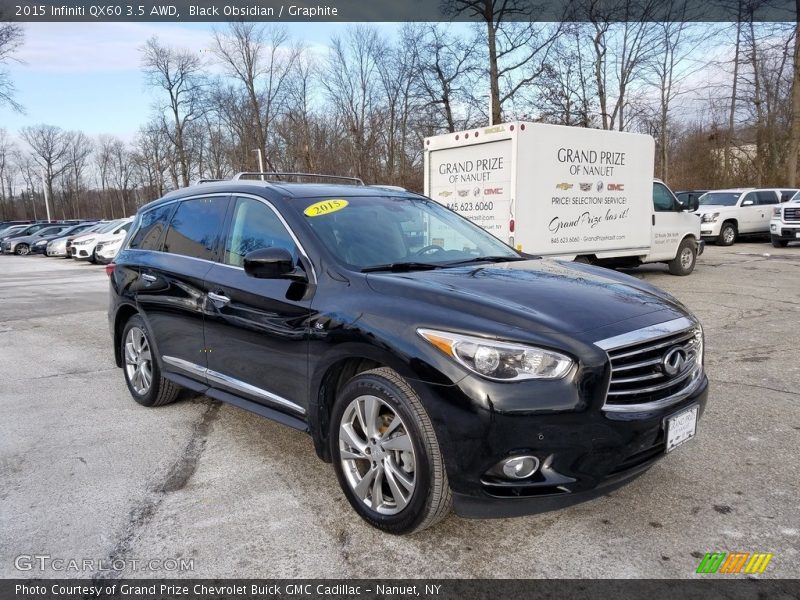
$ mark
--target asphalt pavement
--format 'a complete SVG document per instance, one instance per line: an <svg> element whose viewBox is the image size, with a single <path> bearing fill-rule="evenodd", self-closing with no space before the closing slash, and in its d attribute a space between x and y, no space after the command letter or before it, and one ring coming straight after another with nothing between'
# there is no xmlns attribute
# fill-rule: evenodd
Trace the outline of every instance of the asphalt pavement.
<svg viewBox="0 0 800 600"><path fill-rule="evenodd" d="M690 277L672 277L661 264L628 271L673 293L701 318L707 337L706 363L711 385L709 404L694 440L670 454L639 479L607 496L557 512L506 520L465 520L452 516L438 526L411 537L390 537L361 522L343 497L331 467L317 459L307 435L230 406L196 396L156 410L140 407L129 396L121 371L114 366L106 317L108 282L102 267L43 257L0 257L0 577L116 576L137 577L253 577L420 578L425 577L692 578L704 553L715 551L772 552L773 558L763 577L796 577L800 571L800 379L797 324L800 320L800 245L778 250L763 242L745 242L726 248L710 246ZM73 570L59 560L93 561L104 570Z"/></svg>

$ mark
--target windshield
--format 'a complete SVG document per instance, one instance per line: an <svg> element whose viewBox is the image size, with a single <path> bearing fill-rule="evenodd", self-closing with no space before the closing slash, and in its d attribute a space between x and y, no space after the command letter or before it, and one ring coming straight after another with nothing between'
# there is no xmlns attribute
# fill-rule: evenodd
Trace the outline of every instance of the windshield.
<svg viewBox="0 0 800 600"><path fill-rule="evenodd" d="M800 203L800 191L799 191L795 193L788 202L796 203Z"/></svg>
<svg viewBox="0 0 800 600"><path fill-rule="evenodd" d="M100 234L110 232L125 221L122 218L117 220L105 223L104 226L93 230L92 231Z"/></svg>
<svg viewBox="0 0 800 600"><path fill-rule="evenodd" d="M710 205L735 206L741 195L741 192L709 192L700 197L699 202L699 206Z"/></svg>
<svg viewBox="0 0 800 600"><path fill-rule="evenodd" d="M353 197L346 199L308 200L302 209L308 224L321 241L342 263L359 270L412 263L414 267L445 266L449 263L478 261L491 257L501 260L519 260L519 254L480 228L433 201L423 198L391 197Z"/></svg>

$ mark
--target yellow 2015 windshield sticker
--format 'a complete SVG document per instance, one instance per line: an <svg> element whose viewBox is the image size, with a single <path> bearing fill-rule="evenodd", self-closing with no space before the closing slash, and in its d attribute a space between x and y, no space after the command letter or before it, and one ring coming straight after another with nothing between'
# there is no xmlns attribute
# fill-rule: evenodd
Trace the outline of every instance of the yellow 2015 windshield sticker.
<svg viewBox="0 0 800 600"><path fill-rule="evenodd" d="M325 215L342 209L349 205L348 200L340 199L329 199L309 205L304 211L305 216L313 217Z"/></svg>

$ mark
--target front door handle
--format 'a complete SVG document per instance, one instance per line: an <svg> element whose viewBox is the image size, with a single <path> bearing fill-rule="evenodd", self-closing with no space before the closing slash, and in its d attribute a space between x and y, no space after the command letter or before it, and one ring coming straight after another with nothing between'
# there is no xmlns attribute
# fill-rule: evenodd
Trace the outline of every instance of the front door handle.
<svg viewBox="0 0 800 600"><path fill-rule="evenodd" d="M221 307L226 305L230 303L231 299L223 294L216 293L212 292L208 292L208 297L217 307Z"/></svg>

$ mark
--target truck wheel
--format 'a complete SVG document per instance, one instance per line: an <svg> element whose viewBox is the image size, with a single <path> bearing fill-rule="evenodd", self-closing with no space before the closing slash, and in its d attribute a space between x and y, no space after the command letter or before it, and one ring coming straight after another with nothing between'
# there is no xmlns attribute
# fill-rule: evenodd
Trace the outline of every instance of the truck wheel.
<svg viewBox="0 0 800 600"><path fill-rule="evenodd" d="M783 248L787 247L789 241L785 240L780 240L779 238L771 237L771 242L773 247L778 248Z"/></svg>
<svg viewBox="0 0 800 600"><path fill-rule="evenodd" d="M359 374L350 380L338 395L331 418L330 447L335 471L341 487L351 506L370 525L392 534L409 534L434 525L448 514L452 503L451 494L443 460L432 424L418 396L403 378L390 368L378 368Z"/></svg>
<svg viewBox="0 0 800 600"><path fill-rule="evenodd" d="M730 222L725 222L722 226L717 240L717 244L723 246L732 246L736 240L738 232L734 223Z"/></svg>
<svg viewBox="0 0 800 600"><path fill-rule="evenodd" d="M685 276L692 273L696 264L697 248L696 242L686 237L680 244L676 255L674 259L668 263L669 271L672 275Z"/></svg>

